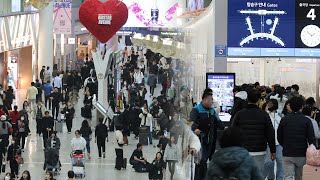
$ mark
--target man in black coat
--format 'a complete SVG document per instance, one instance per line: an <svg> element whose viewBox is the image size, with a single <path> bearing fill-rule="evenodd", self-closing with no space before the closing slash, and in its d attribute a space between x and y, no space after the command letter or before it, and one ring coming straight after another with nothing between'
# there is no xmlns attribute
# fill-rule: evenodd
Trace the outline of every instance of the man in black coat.
<svg viewBox="0 0 320 180"><path fill-rule="evenodd" d="M46 144L47 140L51 135L53 131L54 123L54 118L49 115L49 111L47 111L46 110L45 115L42 119L42 126L43 142L44 148L46 148Z"/></svg>
<svg viewBox="0 0 320 180"><path fill-rule="evenodd" d="M248 103L247 107L239 111L235 116L233 120L232 126L241 128L246 134L247 140L244 145L244 146L254 158L262 174L264 173L264 161L267 148L267 143L270 148L271 155L271 159L274 160L275 158L276 147L275 144L275 134L273 126L271 120L269 116L265 111L261 110L258 106L261 97L261 93L256 89L252 89L248 94Z"/></svg>
<svg viewBox="0 0 320 180"><path fill-rule="evenodd" d="M104 123L103 125L103 120L101 117L99 120L99 124L96 126L95 131L95 143L96 141L98 148L99 158L100 160L101 156L102 153L103 151L103 158L105 158L106 147L105 144L106 139L108 136L108 129L106 125ZM102 150L102 152L100 151Z"/></svg>
<svg viewBox="0 0 320 180"><path fill-rule="evenodd" d="M311 120L302 114L301 111L303 107L304 101L303 97L291 97L289 106L293 112L284 117L280 122L277 132L277 138L280 144L283 148L283 157L284 163L285 175L284 179L290 179L301 180L302 178L303 167L306 162L306 152L309 144L315 144L315 136L313 126Z"/></svg>
<svg viewBox="0 0 320 180"><path fill-rule="evenodd" d="M58 92L58 88L54 88L54 90L52 94L51 92L50 98L52 102L52 114L54 119L58 119L59 112L60 108L60 103L62 98L61 97L61 93Z"/></svg>

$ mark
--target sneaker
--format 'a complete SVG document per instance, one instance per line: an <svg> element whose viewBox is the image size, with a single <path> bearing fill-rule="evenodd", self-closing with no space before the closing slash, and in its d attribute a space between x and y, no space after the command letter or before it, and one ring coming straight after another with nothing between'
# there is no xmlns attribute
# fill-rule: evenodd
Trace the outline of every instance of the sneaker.
<svg viewBox="0 0 320 180"><path fill-rule="evenodd" d="M89 153L88 154L88 159L91 159L91 157Z"/></svg>
<svg viewBox="0 0 320 180"><path fill-rule="evenodd" d="M71 134L71 132L68 132L68 134Z"/></svg>
<svg viewBox="0 0 320 180"><path fill-rule="evenodd" d="M103 156L104 159L106 157L104 153Z"/></svg>
<svg viewBox="0 0 320 180"><path fill-rule="evenodd" d="M98 158L101 159L101 157Z"/></svg>

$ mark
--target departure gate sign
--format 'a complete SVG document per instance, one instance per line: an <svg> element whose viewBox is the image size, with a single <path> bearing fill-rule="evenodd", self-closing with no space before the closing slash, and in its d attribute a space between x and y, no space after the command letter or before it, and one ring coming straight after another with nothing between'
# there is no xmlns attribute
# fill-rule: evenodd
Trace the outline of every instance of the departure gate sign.
<svg viewBox="0 0 320 180"><path fill-rule="evenodd" d="M228 56L240 56L255 57L259 56L290 57L296 56L301 57L320 57L320 0L229 0L228 11Z"/></svg>

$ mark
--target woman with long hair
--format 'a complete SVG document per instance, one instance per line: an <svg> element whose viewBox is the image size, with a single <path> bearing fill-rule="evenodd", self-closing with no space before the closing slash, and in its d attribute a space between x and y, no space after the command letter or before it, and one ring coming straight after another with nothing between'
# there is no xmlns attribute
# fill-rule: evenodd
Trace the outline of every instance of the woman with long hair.
<svg viewBox="0 0 320 180"><path fill-rule="evenodd" d="M26 170L22 173L22 178L21 176L20 180L31 180L30 172L27 170Z"/></svg>
<svg viewBox="0 0 320 180"><path fill-rule="evenodd" d="M54 176L52 172L46 172L45 176L45 180L56 180L52 177Z"/></svg>
<svg viewBox="0 0 320 180"><path fill-rule="evenodd" d="M87 120L84 120L82 123L80 130L80 132L82 136L86 141L86 147L88 155L88 158L91 159L90 154L90 144L92 132L91 127L90 128L89 124Z"/></svg>
<svg viewBox="0 0 320 180"><path fill-rule="evenodd" d="M277 112L282 118L283 116L282 112L285 107L284 108L286 101L287 103L288 98L284 95L284 88L279 86L276 86L274 92L275 95L270 96L270 99L276 99L278 102L278 108Z"/></svg>
<svg viewBox="0 0 320 180"><path fill-rule="evenodd" d="M150 172L149 173L149 179L152 180L162 180L163 178L164 173L166 168L166 165L163 159L163 154L161 152L157 152L156 155L156 156L152 163L152 168Z"/></svg>

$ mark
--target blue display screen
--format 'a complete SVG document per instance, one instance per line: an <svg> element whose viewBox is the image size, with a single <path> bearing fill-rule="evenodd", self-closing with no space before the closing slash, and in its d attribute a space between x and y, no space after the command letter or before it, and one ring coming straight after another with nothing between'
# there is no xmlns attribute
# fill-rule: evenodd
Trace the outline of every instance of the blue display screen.
<svg viewBox="0 0 320 180"><path fill-rule="evenodd" d="M306 2L303 0L229 0L228 9L228 56L253 56L251 57L267 56L284 57L282 56L320 57L320 25L318 15L320 19L320 0L309 0Z"/></svg>

